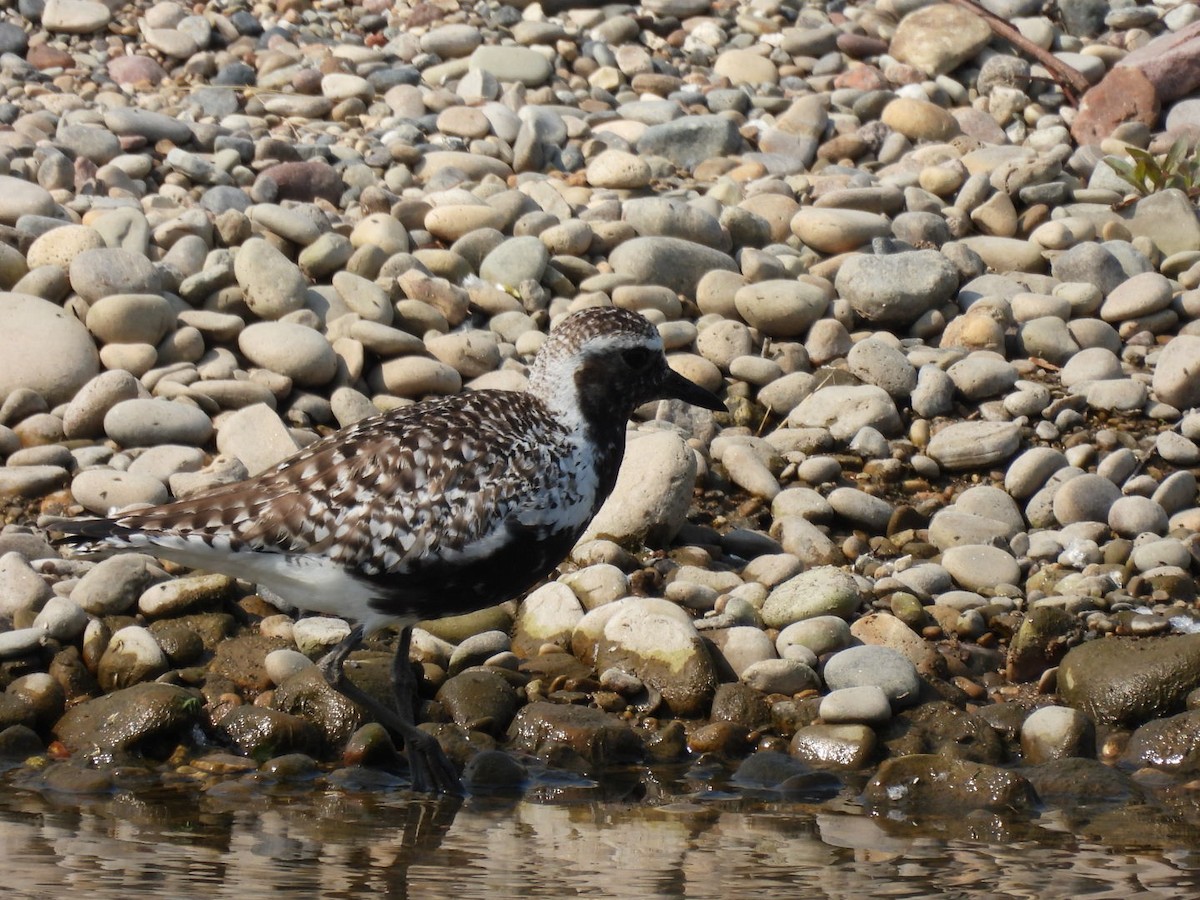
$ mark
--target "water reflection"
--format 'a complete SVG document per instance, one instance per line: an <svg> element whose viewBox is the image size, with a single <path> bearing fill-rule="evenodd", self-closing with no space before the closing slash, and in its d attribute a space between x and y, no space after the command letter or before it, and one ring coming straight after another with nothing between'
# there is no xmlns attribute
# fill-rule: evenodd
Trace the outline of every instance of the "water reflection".
<svg viewBox="0 0 1200 900"><path fill-rule="evenodd" d="M378 786L371 789L322 782L264 787L251 780L219 783L206 790L171 785L99 796L65 796L23 788L18 781L0 785L0 856L6 896L44 896L74 887L100 898L136 891L176 897L392 896L482 898L587 896L733 898L780 894L829 898L924 897L1104 898L1200 896L1200 834L1190 798L1125 814L1111 809L1082 819L1051 812L1032 821L979 814L922 822L866 814L846 797L819 804L740 799L713 792L621 802L569 799L587 791L550 785L521 800L433 801Z"/></svg>

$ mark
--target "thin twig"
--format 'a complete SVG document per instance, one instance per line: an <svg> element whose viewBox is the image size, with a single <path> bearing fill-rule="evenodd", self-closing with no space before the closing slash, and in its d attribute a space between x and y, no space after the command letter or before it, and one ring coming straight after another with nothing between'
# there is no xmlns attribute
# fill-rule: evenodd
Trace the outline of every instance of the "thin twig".
<svg viewBox="0 0 1200 900"><path fill-rule="evenodd" d="M1056 82L1061 86L1069 102L1073 105L1078 105L1079 100L1091 85L1082 73L1058 59L1049 52L1027 39L1014 27L973 0L950 0L950 2L973 12L985 21L996 35L1010 42L1021 52L1031 57L1047 69Z"/></svg>

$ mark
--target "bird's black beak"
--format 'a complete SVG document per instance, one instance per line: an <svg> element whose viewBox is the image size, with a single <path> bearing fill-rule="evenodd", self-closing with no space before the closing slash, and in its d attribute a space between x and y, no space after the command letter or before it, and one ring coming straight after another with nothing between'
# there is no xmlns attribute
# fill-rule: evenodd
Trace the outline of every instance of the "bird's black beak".
<svg viewBox="0 0 1200 900"><path fill-rule="evenodd" d="M713 393L678 374L669 368L662 384L662 395L669 398L678 399L687 403L714 411L727 411L724 403Z"/></svg>

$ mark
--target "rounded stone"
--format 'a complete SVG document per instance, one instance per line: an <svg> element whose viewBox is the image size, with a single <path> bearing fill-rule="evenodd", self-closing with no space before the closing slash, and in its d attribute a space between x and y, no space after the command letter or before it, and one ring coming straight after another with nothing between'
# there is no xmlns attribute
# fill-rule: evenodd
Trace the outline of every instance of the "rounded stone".
<svg viewBox="0 0 1200 900"><path fill-rule="evenodd" d="M947 141L960 133L958 122L948 111L928 101L905 97L900 97L890 102L884 109L880 119L884 124L914 141Z"/></svg>
<svg viewBox="0 0 1200 900"><path fill-rule="evenodd" d="M0 175L0 224L13 225L24 215L45 216L54 216L57 210L57 206L48 190L35 183L11 175Z"/></svg>
<svg viewBox="0 0 1200 900"><path fill-rule="evenodd" d="M600 153L589 162L585 172L589 185L600 188L634 190L648 186L652 177L652 172L648 162L636 155L622 150L610 149Z"/></svg>
<svg viewBox="0 0 1200 900"><path fill-rule="evenodd" d="M854 577L836 567L821 566L799 574L777 586L768 595L761 611L764 623L769 627L782 628L805 619L831 615L846 619L856 612L864 598Z"/></svg>
<svg viewBox="0 0 1200 900"><path fill-rule="evenodd" d="M848 688L873 685L881 689L894 708L914 704L919 698L921 682L914 664L899 651L890 647L874 645L864 645L841 650L829 658L822 672L827 686L832 691Z"/></svg>
<svg viewBox="0 0 1200 900"><path fill-rule="evenodd" d="M747 285L736 291L733 302L738 313L747 324L773 338L788 338L801 336L822 316L829 304L829 298L823 290L815 285L795 280L766 280Z"/></svg>
<svg viewBox="0 0 1200 900"><path fill-rule="evenodd" d="M34 240L25 256L30 269L46 265L54 265L67 270L72 261L78 254L87 250L101 249L105 246L102 236L93 228L81 225L66 225L49 231Z"/></svg>
<svg viewBox="0 0 1200 900"><path fill-rule="evenodd" d="M838 294L848 302L860 318L877 325L911 326L924 314L945 304L952 298L959 285L958 271L946 257L934 250L919 250L885 255L860 254L848 258L839 269L835 281Z"/></svg>
<svg viewBox="0 0 1200 900"><path fill-rule="evenodd" d="M1016 585L1020 583L1021 575L1020 563L1009 553L997 547L984 545L961 545L946 549L942 555L942 565L961 588L974 591L1005 585Z"/></svg>
<svg viewBox="0 0 1200 900"><path fill-rule="evenodd" d="M781 629L776 640L776 648L780 658L793 658L793 647L799 647L818 657L848 647L852 639L849 624L841 616L819 615L795 622Z"/></svg>
<svg viewBox="0 0 1200 900"><path fill-rule="evenodd" d="M968 421L953 423L939 430L928 443L927 454L943 468L950 470L962 470L988 467L1009 458L1020 447L1021 433L1018 425L1008 422Z"/></svg>
<svg viewBox="0 0 1200 900"><path fill-rule="evenodd" d="M887 695L879 685L866 684L861 686L843 688L832 691L821 699L819 713L822 720L828 724L863 724L872 725L881 724L890 720L892 713L891 704Z"/></svg>
<svg viewBox="0 0 1200 900"><path fill-rule="evenodd" d="M157 344L175 324L175 314L170 304L159 294L130 294L122 293L108 295L94 302L88 310L85 323L89 331L102 343L134 343Z"/></svg>
<svg viewBox="0 0 1200 900"><path fill-rule="evenodd" d="M239 247L234 260L234 275L243 292L246 303L255 314L264 319L277 319L304 306L308 285L300 268L266 240L252 238Z"/></svg>
<svg viewBox="0 0 1200 900"><path fill-rule="evenodd" d="M90 303L113 294L157 294L160 290L160 280L158 272L147 256L119 247L106 247L97 249L84 250L73 257L69 267L69 278L72 289Z"/></svg>
<svg viewBox="0 0 1200 900"><path fill-rule="evenodd" d="M517 288L525 280L540 281L549 261L549 252L539 237L527 236L508 238L486 256L480 265L479 277L488 282L506 288Z"/></svg>
<svg viewBox="0 0 1200 900"><path fill-rule="evenodd" d="M883 340L868 339L855 343L847 355L847 363L851 372L864 382L884 389L891 397L904 398L911 394L917 384L917 370L900 350Z"/></svg>
<svg viewBox="0 0 1200 900"><path fill-rule="evenodd" d="M1087 473L1064 482L1053 495L1053 511L1055 519L1063 526L1078 522L1108 522L1111 508L1121 496L1121 490L1109 480L1099 474Z"/></svg>
<svg viewBox="0 0 1200 900"><path fill-rule="evenodd" d="M95 345L85 326L61 307L36 297L17 293L0 293L0 320L5 324L0 331L0 398L22 388L34 390L52 405L69 401L75 392L98 373L101 364Z"/></svg>
<svg viewBox="0 0 1200 900"><path fill-rule="evenodd" d="M791 218L790 227L793 234L810 247L822 253L834 254L847 252L857 249L870 242L874 238L891 236L891 226L887 218L876 213L858 210L812 207L803 207Z"/></svg>
<svg viewBox="0 0 1200 900"><path fill-rule="evenodd" d="M664 236L645 236L623 241L610 253L609 261L615 274L629 278L635 283L661 285L687 297L694 298L699 281L714 270L737 271L736 263L727 253L680 238Z"/></svg>
<svg viewBox="0 0 1200 900"><path fill-rule="evenodd" d="M1135 537L1142 533L1165 534L1168 526L1168 516L1166 510L1158 503L1148 497L1134 496L1124 496L1117 499L1109 510L1108 523L1115 533L1123 537Z"/></svg>
<svg viewBox="0 0 1200 900"><path fill-rule="evenodd" d="M337 373L337 356L326 337L316 330L298 324L283 322L259 322L247 326L238 336L238 347L254 364L290 378L300 387L313 387L327 384Z"/></svg>
<svg viewBox="0 0 1200 900"><path fill-rule="evenodd" d="M1181 334L1172 338L1162 350L1152 380L1152 386L1154 393L1160 401L1181 410L1200 406L1200 361L1200 336Z"/></svg>
<svg viewBox="0 0 1200 900"><path fill-rule="evenodd" d="M202 447L212 435L212 423L202 410L186 403L157 399L129 399L115 404L104 416L103 425L105 434L119 445L125 447L148 446L170 443Z"/></svg>

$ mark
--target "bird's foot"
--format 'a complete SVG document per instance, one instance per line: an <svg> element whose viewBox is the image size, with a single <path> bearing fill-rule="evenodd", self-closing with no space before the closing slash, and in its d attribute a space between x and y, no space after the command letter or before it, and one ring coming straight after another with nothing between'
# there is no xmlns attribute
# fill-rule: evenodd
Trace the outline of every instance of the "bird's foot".
<svg viewBox="0 0 1200 900"><path fill-rule="evenodd" d="M435 737L416 726L413 720L413 702L415 683L408 660L407 629L403 632L392 672L398 710L389 708L354 684L344 673L345 661L362 640L363 632L361 626L355 626L350 634L321 659L317 664L327 683L354 703L362 707L394 736L403 742L410 768L413 791L423 793L461 795L463 791L458 772ZM407 678L396 674L407 669Z"/></svg>

